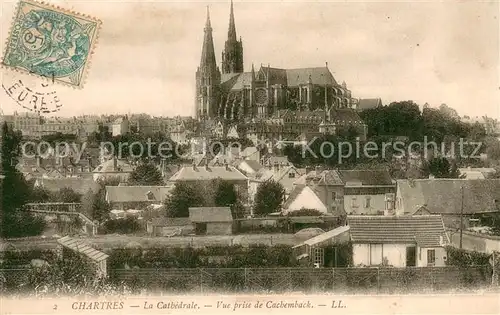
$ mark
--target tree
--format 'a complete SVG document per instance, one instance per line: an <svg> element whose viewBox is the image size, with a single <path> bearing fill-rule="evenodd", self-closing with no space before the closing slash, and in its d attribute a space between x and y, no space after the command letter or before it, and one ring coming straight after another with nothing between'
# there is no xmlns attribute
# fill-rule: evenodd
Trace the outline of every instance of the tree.
<svg viewBox="0 0 500 315"><path fill-rule="evenodd" d="M238 198L235 188L234 184L224 180L220 180L216 185L216 188L214 198L214 202L216 206L221 207L229 207L233 205L237 202Z"/></svg>
<svg viewBox="0 0 500 315"><path fill-rule="evenodd" d="M5 122L2 126L1 159L1 170L3 177L0 181L0 185L1 205L0 209L1 235L5 237L17 237L38 235L42 233L45 227L45 222L40 218L35 217L23 208L26 203L30 201L31 197L31 188L26 181L24 177L16 168L20 151L21 134L14 132Z"/></svg>
<svg viewBox="0 0 500 315"><path fill-rule="evenodd" d="M82 208L85 213L94 220L101 222L106 221L109 217L109 215L111 208L109 204L105 199L106 192L105 190L105 186L100 183L99 191L95 192L90 189L87 192L82 198Z"/></svg>
<svg viewBox="0 0 500 315"><path fill-rule="evenodd" d="M441 157L443 158L436 158L432 159L429 163L429 170L432 175L436 178L457 178L461 175L455 163L450 163L447 158Z"/></svg>
<svg viewBox="0 0 500 315"><path fill-rule="evenodd" d="M176 183L174 188L171 194L165 202L168 217L189 217L189 207L199 207L204 205L203 189L201 189L200 185L195 184L181 183Z"/></svg>
<svg viewBox="0 0 500 315"><path fill-rule="evenodd" d="M77 203L81 202L82 195L76 192L72 189L67 187L63 188L62 188L56 193L55 193L52 199L56 202L73 203Z"/></svg>
<svg viewBox="0 0 500 315"><path fill-rule="evenodd" d="M210 185L216 188L215 189L214 198L213 196L215 206L222 207L230 207L232 214L233 218L242 218L244 214L245 210L243 205L240 200L241 199L236 190L235 185L227 181L221 180L214 180L213 185Z"/></svg>
<svg viewBox="0 0 500 315"><path fill-rule="evenodd" d="M257 215L265 215L270 213L277 212L281 211L281 206L284 199L285 194L285 190L283 186L279 183L271 180L272 181L266 181L262 183L258 186L257 191L255 196L254 213Z"/></svg>
<svg viewBox="0 0 500 315"><path fill-rule="evenodd" d="M160 186L164 184L161 172L158 169L153 163L141 163L130 175L128 181L129 185L144 186Z"/></svg>

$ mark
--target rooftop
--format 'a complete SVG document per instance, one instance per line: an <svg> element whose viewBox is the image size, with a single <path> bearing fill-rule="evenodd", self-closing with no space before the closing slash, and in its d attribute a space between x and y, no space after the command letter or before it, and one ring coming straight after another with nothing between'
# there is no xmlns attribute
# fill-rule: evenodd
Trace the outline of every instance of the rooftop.
<svg viewBox="0 0 500 315"><path fill-rule="evenodd" d="M229 207L189 207L189 218L191 222L196 223L211 223L228 222L232 222L233 218Z"/></svg>
<svg viewBox="0 0 500 315"><path fill-rule="evenodd" d="M440 215L420 215L418 216L347 216L347 222L350 227L351 241L358 243L385 244L417 244L422 247L439 247L443 246L443 242L449 242L442 219Z"/></svg>

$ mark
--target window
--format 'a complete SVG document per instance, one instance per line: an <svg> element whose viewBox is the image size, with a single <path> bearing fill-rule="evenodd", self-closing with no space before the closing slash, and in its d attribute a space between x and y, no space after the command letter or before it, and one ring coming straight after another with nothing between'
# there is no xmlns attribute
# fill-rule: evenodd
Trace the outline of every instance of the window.
<svg viewBox="0 0 500 315"><path fill-rule="evenodd" d="M336 192L332 192L331 195L332 200L334 200L334 202L337 198Z"/></svg>
<svg viewBox="0 0 500 315"><path fill-rule="evenodd" d="M371 206L371 197L369 196L367 196L365 200L365 208L370 208Z"/></svg>
<svg viewBox="0 0 500 315"><path fill-rule="evenodd" d="M432 249L427 250L427 264L430 265L434 265L435 263L435 251L434 249Z"/></svg>
<svg viewBox="0 0 500 315"><path fill-rule="evenodd" d="M323 267L324 263L324 250L325 249L316 247L312 249L313 251L313 262L315 266L319 267Z"/></svg>
<svg viewBox="0 0 500 315"><path fill-rule="evenodd" d="M358 208L357 199L357 197L353 197L352 200L352 208Z"/></svg>
<svg viewBox="0 0 500 315"><path fill-rule="evenodd" d="M295 178L295 173L291 172L288 174L289 179L290 178Z"/></svg>

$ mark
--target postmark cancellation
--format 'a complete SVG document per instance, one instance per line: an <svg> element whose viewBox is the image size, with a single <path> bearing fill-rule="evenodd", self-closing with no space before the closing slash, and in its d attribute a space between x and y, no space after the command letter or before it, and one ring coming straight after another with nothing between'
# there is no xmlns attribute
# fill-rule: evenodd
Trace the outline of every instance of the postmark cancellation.
<svg viewBox="0 0 500 315"><path fill-rule="evenodd" d="M101 21L95 18L51 5L30 0L21 0L18 5L7 41L6 48L2 63L5 67L47 78L52 81L79 88L83 86L85 79L85 75L89 68L92 54L98 38Z"/></svg>

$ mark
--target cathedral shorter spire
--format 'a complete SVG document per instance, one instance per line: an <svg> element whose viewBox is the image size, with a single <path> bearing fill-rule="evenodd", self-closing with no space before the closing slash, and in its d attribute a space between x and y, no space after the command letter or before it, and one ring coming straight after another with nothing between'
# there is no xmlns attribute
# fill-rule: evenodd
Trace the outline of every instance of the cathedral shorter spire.
<svg viewBox="0 0 500 315"><path fill-rule="evenodd" d="M243 72L243 50L241 36L239 42L237 37L236 30L235 22L233 1L231 1L230 8L230 12L228 34L227 41L226 39L224 50L222 53L222 73L239 73Z"/></svg>

